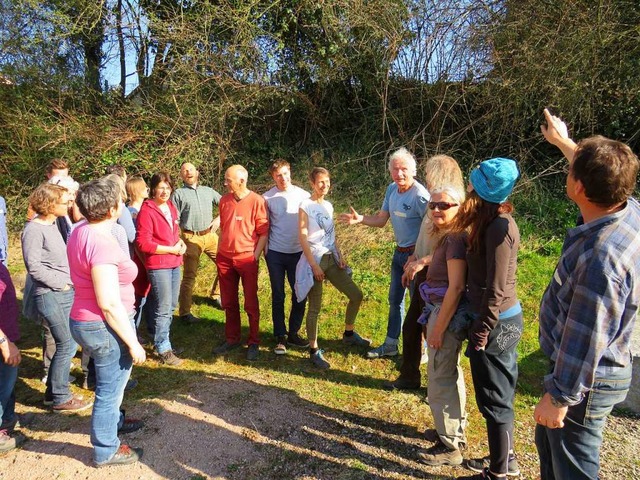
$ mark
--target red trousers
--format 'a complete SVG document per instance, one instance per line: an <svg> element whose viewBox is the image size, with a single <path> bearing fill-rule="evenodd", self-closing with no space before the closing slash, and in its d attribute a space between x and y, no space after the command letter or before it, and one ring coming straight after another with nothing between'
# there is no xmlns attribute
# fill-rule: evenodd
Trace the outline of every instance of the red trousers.
<svg viewBox="0 0 640 480"><path fill-rule="evenodd" d="M252 253L238 257L230 258L218 253L216 260L222 307L225 312L225 334L227 343L238 343L241 339L241 322L239 302L239 283L241 279L244 295L244 309L249 319L249 333L248 344L259 344L259 324L260 314L258 298L258 264Z"/></svg>

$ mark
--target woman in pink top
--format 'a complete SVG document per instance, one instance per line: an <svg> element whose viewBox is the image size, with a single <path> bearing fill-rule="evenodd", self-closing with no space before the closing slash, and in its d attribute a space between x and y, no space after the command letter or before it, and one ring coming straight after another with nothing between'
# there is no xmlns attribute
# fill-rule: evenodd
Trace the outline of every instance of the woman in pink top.
<svg viewBox="0 0 640 480"><path fill-rule="evenodd" d="M154 342L156 350L164 364L175 366L182 364L182 359L178 358L173 351L170 340L170 329L173 313L177 305L180 285L180 267L182 263L182 256L186 250L186 244L181 240L177 209L170 199L173 188L172 180L168 172L160 172L153 175L150 182L151 198L143 203L137 218L137 230L136 245L145 258L144 264L151 286L145 310L154 329Z"/></svg>
<svg viewBox="0 0 640 480"><path fill-rule="evenodd" d="M67 246L67 252L72 280L76 290L74 301L71 311L71 333L78 344L89 353L95 363L96 375L95 401L91 420L91 442L94 448L94 460L97 467L132 463L138 460L142 450L121 445L117 435L119 431L132 431L142 426L141 422L125 422L124 414L120 409L126 384L130 375L132 363L139 364L144 362L146 357L145 351L139 343L133 326L134 294L132 283L137 274L137 268L131 259L120 248L111 233L112 225L118 218L123 207L118 186L104 179L97 179L82 185L78 192L76 201L86 220L78 225L71 234Z"/></svg>

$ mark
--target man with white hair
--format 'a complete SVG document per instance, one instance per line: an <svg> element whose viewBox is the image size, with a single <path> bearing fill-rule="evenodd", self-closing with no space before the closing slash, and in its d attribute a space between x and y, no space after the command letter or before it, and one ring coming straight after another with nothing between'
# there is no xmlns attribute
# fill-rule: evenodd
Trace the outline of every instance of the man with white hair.
<svg viewBox="0 0 640 480"><path fill-rule="evenodd" d="M269 226L266 200L261 196L247 188L248 171L240 165L234 165L225 170L225 186L229 192L220 198L219 209L221 231L216 259L223 308L225 313L225 342L213 350L213 355L223 355L241 345L241 323L238 292L241 279L244 295L244 309L249 319L249 331L247 359L252 361L257 360L258 356L260 314L257 291L258 287L258 262L268 240Z"/></svg>
<svg viewBox="0 0 640 480"><path fill-rule="evenodd" d="M403 268L408 258L413 254L421 223L426 211L429 195L425 187L415 180L416 170L416 159L406 148L403 147L390 154L388 166L393 182L387 187L382 207L376 215L360 215L352 206L349 213L342 213L338 219L349 226L359 224L380 228L384 227L390 218L393 229L396 245L391 264L391 278L389 290L389 309L386 339L383 344L367 353L369 359L398 355L398 345L404 316L404 302L405 288L402 284Z"/></svg>

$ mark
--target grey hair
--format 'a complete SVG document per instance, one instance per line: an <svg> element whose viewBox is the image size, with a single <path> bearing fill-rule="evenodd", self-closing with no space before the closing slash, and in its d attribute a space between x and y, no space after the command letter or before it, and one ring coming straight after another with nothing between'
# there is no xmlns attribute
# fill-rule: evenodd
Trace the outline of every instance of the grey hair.
<svg viewBox="0 0 640 480"><path fill-rule="evenodd" d="M111 208L116 208L121 200L121 196L120 187L115 183L105 178L100 178L88 182L80 186L76 198L76 202L82 214L89 223L95 223L107 219Z"/></svg>
<svg viewBox="0 0 640 480"><path fill-rule="evenodd" d="M391 171L393 162L397 160L403 160L408 163L411 173L415 177L417 174L417 165L416 160L413 154L409 150L404 147L402 147L392 153L389 157L388 166L388 170Z"/></svg>
<svg viewBox="0 0 640 480"><path fill-rule="evenodd" d="M430 191L431 196L438 194L445 194L449 196L452 200L460 205L464 202L466 197L466 193L464 189L461 185L443 185L435 188Z"/></svg>

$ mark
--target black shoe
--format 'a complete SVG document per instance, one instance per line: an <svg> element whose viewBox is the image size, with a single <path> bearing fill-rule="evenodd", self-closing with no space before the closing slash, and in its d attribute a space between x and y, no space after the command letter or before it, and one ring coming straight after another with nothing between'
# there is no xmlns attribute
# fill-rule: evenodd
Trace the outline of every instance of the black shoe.
<svg viewBox="0 0 640 480"><path fill-rule="evenodd" d="M140 429L144 426L144 422L142 420L125 418L123 425L118 429L118 434L126 434L131 433Z"/></svg>
<svg viewBox="0 0 640 480"><path fill-rule="evenodd" d="M383 384L383 389L388 391L399 390L416 390L420 389L420 382L411 382L404 380L400 377L394 381L385 381Z"/></svg>
<svg viewBox="0 0 640 480"><path fill-rule="evenodd" d="M309 345L309 341L305 339L304 339L297 333L292 333L288 335L287 343L292 346L300 348L307 348Z"/></svg>
<svg viewBox="0 0 640 480"><path fill-rule="evenodd" d="M488 455L487 457L475 459L471 459L467 460L466 465L468 469L478 473L482 473L485 468L489 468L490 462ZM520 476L520 471L517 459L515 454L509 454L508 461L508 465L507 476Z"/></svg>
<svg viewBox="0 0 640 480"><path fill-rule="evenodd" d="M199 323L202 320L190 313L187 314L183 315L180 316L180 320L184 322L184 323L191 324Z"/></svg>
<svg viewBox="0 0 640 480"><path fill-rule="evenodd" d="M259 352L259 348L257 344L250 344L248 347L246 356L247 360L251 361L255 361L258 360Z"/></svg>
<svg viewBox="0 0 640 480"><path fill-rule="evenodd" d="M105 462L96 465L98 468L110 466L131 464L136 462L142 457L143 451L141 448L133 448L126 445L121 444L119 448L112 458Z"/></svg>
<svg viewBox="0 0 640 480"><path fill-rule="evenodd" d="M222 355L226 354L232 350L236 349L236 348L240 347L241 343L241 342L234 343L230 343L225 341L225 342L217 347L214 348L212 352L213 355Z"/></svg>

